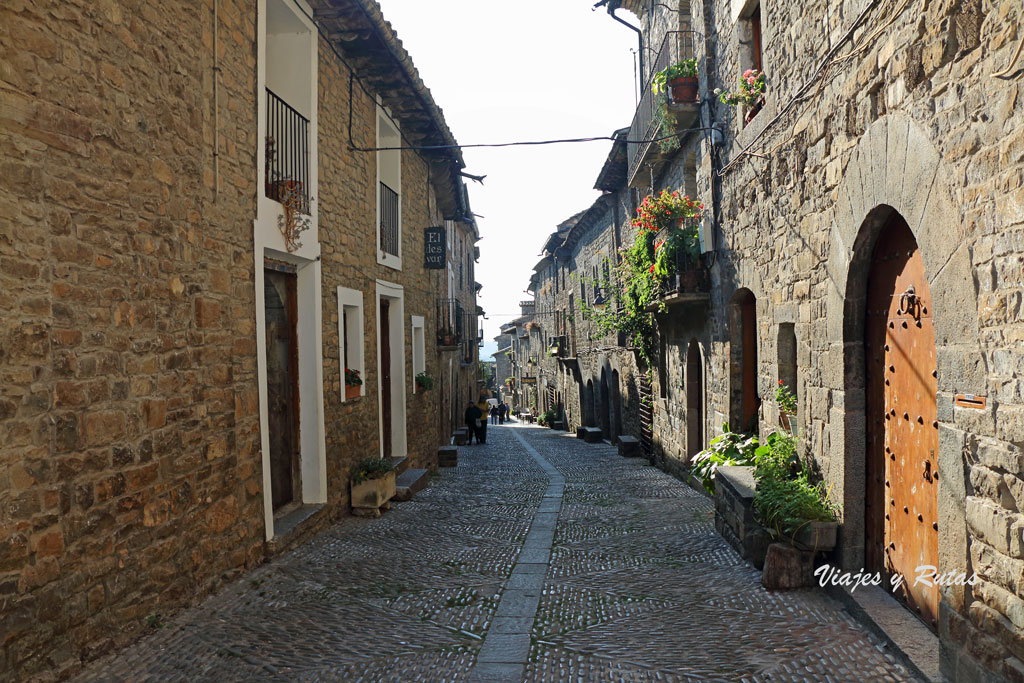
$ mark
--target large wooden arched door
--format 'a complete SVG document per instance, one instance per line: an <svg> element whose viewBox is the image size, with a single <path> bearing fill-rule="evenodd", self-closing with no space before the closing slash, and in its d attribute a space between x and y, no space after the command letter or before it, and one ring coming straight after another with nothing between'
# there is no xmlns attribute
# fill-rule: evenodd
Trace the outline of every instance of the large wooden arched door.
<svg viewBox="0 0 1024 683"><path fill-rule="evenodd" d="M866 555L870 570L902 575L905 579L897 595L933 629L937 627L939 588L915 582L919 567L938 567L937 465L938 431L936 404L937 380L932 301L920 251L912 232L900 215L894 212L875 243L868 285L865 351L867 371L867 448Z"/></svg>
<svg viewBox="0 0 1024 683"><path fill-rule="evenodd" d="M704 418L704 392L701 353L697 339L692 339L688 347L685 374L684 378L686 395L686 438L687 446L686 457L689 461L704 448L703 428Z"/></svg>

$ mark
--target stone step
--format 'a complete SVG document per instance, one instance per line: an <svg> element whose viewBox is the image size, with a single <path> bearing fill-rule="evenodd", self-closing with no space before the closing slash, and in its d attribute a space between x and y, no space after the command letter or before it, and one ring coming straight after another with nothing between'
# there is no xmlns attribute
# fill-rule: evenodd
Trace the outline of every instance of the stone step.
<svg viewBox="0 0 1024 683"><path fill-rule="evenodd" d="M456 467L458 463L458 450L456 446L452 445L438 447L438 467Z"/></svg>
<svg viewBox="0 0 1024 683"><path fill-rule="evenodd" d="M393 500L398 501L406 501L411 500L416 493L424 489L427 485L429 481L429 471L425 469L407 469L396 478L396 491Z"/></svg>
<svg viewBox="0 0 1024 683"><path fill-rule="evenodd" d="M633 436L623 435L618 437L618 452L620 456L627 457L637 457L641 455L640 444L639 440Z"/></svg>
<svg viewBox="0 0 1024 683"><path fill-rule="evenodd" d="M395 468L397 474L400 474L406 471L409 465L408 458L404 456L395 456L389 458L390 462Z"/></svg>
<svg viewBox="0 0 1024 683"><path fill-rule="evenodd" d="M584 441L587 443L601 443L603 440L601 429L592 427L584 427Z"/></svg>

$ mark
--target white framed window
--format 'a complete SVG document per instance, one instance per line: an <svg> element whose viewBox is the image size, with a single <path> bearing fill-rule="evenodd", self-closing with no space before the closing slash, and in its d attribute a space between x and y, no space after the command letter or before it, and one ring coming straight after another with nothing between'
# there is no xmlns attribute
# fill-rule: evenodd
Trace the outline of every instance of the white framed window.
<svg viewBox="0 0 1024 683"><path fill-rule="evenodd" d="M402 269L401 162L401 152L396 149L384 149L376 152L377 168L377 220L376 224L378 263L398 270ZM377 106L377 148L396 148L401 146L401 136L396 124L381 106Z"/></svg>
<svg viewBox="0 0 1024 683"><path fill-rule="evenodd" d="M346 399L346 370L353 370L359 373L359 378L364 381L359 387L359 396L365 395L364 328L363 295L361 291L344 288L339 286L338 291L339 364L341 369L341 382L340 397L343 403Z"/></svg>
<svg viewBox="0 0 1024 683"><path fill-rule="evenodd" d="M413 370L413 393L416 393L417 389L415 377L426 371L425 362L425 329L424 316L414 316L411 319L412 360Z"/></svg>

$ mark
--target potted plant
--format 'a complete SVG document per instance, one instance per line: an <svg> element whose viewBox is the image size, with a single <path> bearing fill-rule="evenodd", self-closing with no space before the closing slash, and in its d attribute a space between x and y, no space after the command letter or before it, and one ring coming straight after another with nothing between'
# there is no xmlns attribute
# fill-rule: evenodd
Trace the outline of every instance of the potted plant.
<svg viewBox="0 0 1024 683"><path fill-rule="evenodd" d="M421 372L415 376L416 388L426 391L431 390L434 386L435 381L434 378L424 372Z"/></svg>
<svg viewBox="0 0 1024 683"><path fill-rule="evenodd" d="M755 464L759 443L756 435L731 432L728 422L722 424L723 433L709 442L708 447L696 455L691 462L690 474L700 480L705 490L713 496L715 492L714 479L719 466L749 466Z"/></svg>
<svg viewBox="0 0 1024 683"><path fill-rule="evenodd" d="M797 401L796 397L783 380L779 380L778 385L775 391L774 398L780 413L780 423L783 428L792 433L796 427L792 423L792 419L795 415L797 411Z"/></svg>
<svg viewBox="0 0 1024 683"><path fill-rule="evenodd" d="M766 90L765 76L763 72L753 69L747 69L739 79L740 90L734 92L724 91L718 88L714 91L722 103L734 107L742 104L747 109L745 119L749 123L764 105L764 97Z"/></svg>
<svg viewBox="0 0 1024 683"><path fill-rule="evenodd" d="M671 98L674 103L691 103L696 101L698 95L697 62L696 58L687 58L667 67L655 75L652 80L652 90L655 94L668 90L671 94Z"/></svg>
<svg viewBox="0 0 1024 683"><path fill-rule="evenodd" d="M358 463L350 474L350 498L353 509L356 514L375 516L379 516L381 508L389 509L391 499L395 494L395 467L389 460L382 458L366 458Z"/></svg>
<svg viewBox="0 0 1024 683"><path fill-rule="evenodd" d="M754 475L757 482L754 501L755 516L774 538L788 543L799 550L815 552L831 550L836 545L837 530L836 513L823 484L812 481L811 474L801 461L796 450L797 440L790 434L775 432L767 437L765 446L758 449Z"/></svg>
<svg viewBox="0 0 1024 683"><path fill-rule="evenodd" d="M345 399L348 400L361 396L361 386L363 383L358 370L345 368Z"/></svg>

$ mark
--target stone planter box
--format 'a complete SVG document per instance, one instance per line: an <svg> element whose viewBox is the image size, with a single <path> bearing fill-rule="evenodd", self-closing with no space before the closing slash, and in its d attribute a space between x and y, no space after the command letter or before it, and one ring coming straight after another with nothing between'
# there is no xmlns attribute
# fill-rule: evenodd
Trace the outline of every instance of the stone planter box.
<svg viewBox="0 0 1024 683"><path fill-rule="evenodd" d="M715 479L715 528L741 556L744 560L749 561L758 569L763 568L768 546L771 542L770 534L754 519L753 506L756 484L753 475L754 468L750 466L724 466L718 468Z"/></svg>
<svg viewBox="0 0 1024 683"><path fill-rule="evenodd" d="M355 514L375 517L380 515L380 509L390 509L390 500L394 497L396 490L396 472L390 472L383 477L376 479L369 479L357 484L350 485L352 507Z"/></svg>

